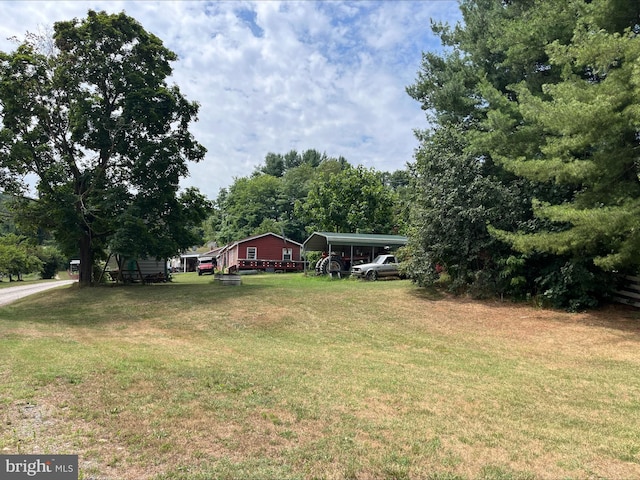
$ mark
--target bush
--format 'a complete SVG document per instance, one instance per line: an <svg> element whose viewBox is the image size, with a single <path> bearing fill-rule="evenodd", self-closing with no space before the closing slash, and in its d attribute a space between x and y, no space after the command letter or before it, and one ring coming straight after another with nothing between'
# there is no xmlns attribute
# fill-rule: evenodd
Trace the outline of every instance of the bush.
<svg viewBox="0 0 640 480"><path fill-rule="evenodd" d="M560 264L553 262L545 268L535 280L536 285L544 304L556 308L561 308L571 311L593 308L598 305L607 292L606 286L613 284L609 275L584 261L573 259Z"/></svg>
<svg viewBox="0 0 640 480"><path fill-rule="evenodd" d="M58 272L64 268L66 264L66 259L63 255L57 248L49 246L43 246L38 249L37 256L42 263L40 271L41 277L44 279L54 279Z"/></svg>
<svg viewBox="0 0 640 480"><path fill-rule="evenodd" d="M305 259L308 263L308 267L306 267L310 270L314 269L317 262L322 256L322 252L308 251L310 252L305 252Z"/></svg>

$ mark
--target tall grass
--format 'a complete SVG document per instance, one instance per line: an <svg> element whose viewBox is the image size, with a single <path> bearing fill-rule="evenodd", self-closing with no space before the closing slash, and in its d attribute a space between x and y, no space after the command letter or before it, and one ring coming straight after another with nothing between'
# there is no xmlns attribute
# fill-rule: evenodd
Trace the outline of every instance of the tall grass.
<svg viewBox="0 0 640 480"><path fill-rule="evenodd" d="M216 286L210 277L179 273L172 284L88 289L71 288L44 294L0 308L0 450L4 453L79 453L82 479L341 478L396 478L437 479L640 478L640 365L638 316L633 311L610 309L590 314L573 315L508 304L470 302L421 291L405 281L364 282L289 275L246 276L241 287Z"/></svg>

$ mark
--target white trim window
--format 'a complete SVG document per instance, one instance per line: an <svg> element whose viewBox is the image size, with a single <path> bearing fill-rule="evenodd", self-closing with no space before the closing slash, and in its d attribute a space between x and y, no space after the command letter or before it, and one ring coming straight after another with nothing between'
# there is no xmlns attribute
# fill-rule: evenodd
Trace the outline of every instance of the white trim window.
<svg viewBox="0 0 640 480"><path fill-rule="evenodd" d="M282 251L282 260L285 261L292 261L293 253L293 249L291 248L283 248Z"/></svg>
<svg viewBox="0 0 640 480"><path fill-rule="evenodd" d="M257 258L257 247L253 246L249 246L251 247L247 247L246 252L246 259L251 260L256 260Z"/></svg>

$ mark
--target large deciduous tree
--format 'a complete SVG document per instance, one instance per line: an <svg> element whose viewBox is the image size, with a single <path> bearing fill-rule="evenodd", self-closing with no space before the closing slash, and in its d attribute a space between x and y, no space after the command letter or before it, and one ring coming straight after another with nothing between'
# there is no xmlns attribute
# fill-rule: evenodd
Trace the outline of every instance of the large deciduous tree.
<svg viewBox="0 0 640 480"><path fill-rule="evenodd" d="M237 178L231 186L220 196L218 201L221 212L219 220L220 224L217 239L225 243L241 239L241 238L260 233L265 233L263 229L268 223L270 227L278 221L279 213L277 205L277 197L281 179L267 174L261 174L250 178L246 177Z"/></svg>
<svg viewBox="0 0 640 480"><path fill-rule="evenodd" d="M391 233L395 231L397 226L394 211L395 194L392 189L384 185L382 176L379 172L360 166L346 168L337 173L326 176L319 176L314 179L305 202L298 204L297 213L307 221L307 229L312 230L343 232L378 233Z"/></svg>
<svg viewBox="0 0 640 480"><path fill-rule="evenodd" d="M445 125L423 139L421 147L416 151L416 161L412 166L415 187L414 204L411 212L409 248L413 251L408 264L413 279L421 285L429 285L439 278L437 274L441 269L445 269L452 280L452 288L457 290L481 280L485 282L499 267L499 258L506 253L503 245L490 235L487 229L487 223L507 227L521 219L526 206L521 199L523 195L522 185L515 181L507 182L496 175L500 173L491 163L468 152L468 139L460 126Z"/></svg>
<svg viewBox="0 0 640 480"><path fill-rule="evenodd" d="M200 161L206 152L189 131L189 125L197 119L198 105L186 99L178 87L166 82L172 71L170 63L178 57L128 15L89 11L86 19L59 22L54 25L54 47L45 51L35 42L27 40L10 53L0 53L0 179L5 190L19 194L27 188L22 179L30 173L37 177L37 202L28 202L26 215L52 229L59 244L69 256L79 251L81 260L80 283L90 285L93 264L110 248L127 255L166 256L193 244L195 239L190 227L203 219L205 199L195 190L179 194L179 180L188 174L187 161Z"/></svg>
<svg viewBox="0 0 640 480"><path fill-rule="evenodd" d="M306 227L309 222L313 223L313 219L301 211L301 206L305 204L312 184L325 184L332 175L336 175L351 167L344 157L332 158L314 149L310 149L300 153L293 149L284 155L272 153L266 155L264 164L258 167L250 177L236 178L231 186L220 191L212 214L206 223L206 228L210 239L223 243L234 241L247 236L270 232L281 234L295 241L303 242L308 234Z"/></svg>
<svg viewBox="0 0 640 480"><path fill-rule="evenodd" d="M0 237L0 273L8 275L11 281L15 275L17 280L20 280L22 274L28 274L38 271L43 267L43 263L36 255L36 247L25 237L19 236L15 234L8 234Z"/></svg>

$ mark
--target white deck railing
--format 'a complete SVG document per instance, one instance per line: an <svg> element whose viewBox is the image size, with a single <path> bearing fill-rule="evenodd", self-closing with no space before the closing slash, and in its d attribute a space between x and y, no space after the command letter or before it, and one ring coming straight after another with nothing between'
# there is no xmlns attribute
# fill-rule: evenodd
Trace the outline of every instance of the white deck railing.
<svg viewBox="0 0 640 480"><path fill-rule="evenodd" d="M638 307L640 307L640 276L623 276L624 284L620 289L614 292L614 300L617 302Z"/></svg>

